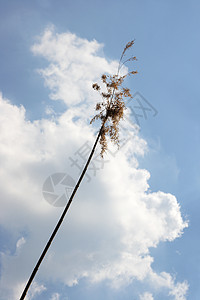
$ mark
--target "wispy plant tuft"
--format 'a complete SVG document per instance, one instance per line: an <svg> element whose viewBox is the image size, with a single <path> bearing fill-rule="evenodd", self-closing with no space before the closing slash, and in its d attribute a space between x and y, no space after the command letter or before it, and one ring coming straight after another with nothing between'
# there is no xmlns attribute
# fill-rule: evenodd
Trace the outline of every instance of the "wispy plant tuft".
<svg viewBox="0 0 200 300"><path fill-rule="evenodd" d="M137 74L137 71L131 71L124 75L120 75L120 70L126 63L137 60L135 56L132 56L127 59L124 59L127 51L129 49L134 45L135 40L130 41L132 42L127 43L122 53L119 63L117 73L116 75L108 75L104 74L100 77L105 91L102 91L103 88L97 83L94 83L92 87L100 94L102 98L102 102L98 102L96 105L96 109L97 113L92 119L90 123L92 123L96 120L100 119L102 126L102 130L100 138L101 150L101 154L102 158L107 148L107 141L106 137L109 136L112 142L119 147L119 123L122 118L123 120L124 113L124 109L126 109L126 103L125 105L126 98L132 98L132 96L129 88L124 87L123 84L126 77L132 75Z"/></svg>

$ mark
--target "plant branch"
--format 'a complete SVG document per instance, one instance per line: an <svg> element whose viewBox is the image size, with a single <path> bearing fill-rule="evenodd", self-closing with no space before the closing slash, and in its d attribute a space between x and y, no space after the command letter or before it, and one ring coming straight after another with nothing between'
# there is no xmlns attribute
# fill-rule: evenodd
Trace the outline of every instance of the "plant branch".
<svg viewBox="0 0 200 300"><path fill-rule="evenodd" d="M76 185L68 202L60 218L45 247L37 263L34 268L32 273L28 281L20 298L20 300L26 299L25 298L25 297L32 282L39 268L39 267L43 260L55 236L59 228L60 227L67 212L78 189L81 182L86 172L90 162L92 158L94 153L100 137L103 131L105 122L106 122L106 118L105 121L102 125L100 129L97 137L94 144L89 157L84 168Z"/></svg>

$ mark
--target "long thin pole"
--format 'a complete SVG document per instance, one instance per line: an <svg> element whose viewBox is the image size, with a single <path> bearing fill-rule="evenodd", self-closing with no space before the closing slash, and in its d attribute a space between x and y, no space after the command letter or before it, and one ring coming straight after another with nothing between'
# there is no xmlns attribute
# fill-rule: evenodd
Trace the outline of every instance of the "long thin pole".
<svg viewBox="0 0 200 300"><path fill-rule="evenodd" d="M33 280L38 270L40 265L46 254L58 230L61 225L66 214L78 189L81 182L87 170L89 164L93 156L96 147L103 130L105 122L104 122L100 129L97 137L89 157L85 166L76 185L68 202L57 224L42 253L34 269L33 270L31 275L28 281L20 298L20 300L22 300L24 299Z"/></svg>

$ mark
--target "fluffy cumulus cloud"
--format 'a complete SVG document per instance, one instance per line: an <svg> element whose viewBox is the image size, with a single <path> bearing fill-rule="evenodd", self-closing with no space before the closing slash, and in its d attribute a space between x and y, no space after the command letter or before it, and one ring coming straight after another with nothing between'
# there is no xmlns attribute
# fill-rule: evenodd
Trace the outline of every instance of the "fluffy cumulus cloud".
<svg viewBox="0 0 200 300"><path fill-rule="evenodd" d="M84 40L71 33L56 34L53 28L47 28L31 49L35 55L42 55L50 64L44 69L39 70L50 90L50 98L63 100L67 105L66 111L60 115L30 122L26 117L25 107L16 107L0 94L0 142L1 180L0 184L1 196L0 218L2 228L13 238L12 251L8 244L1 252L1 273L0 286L5 299L11 299L19 295L30 273L62 210L51 205L45 200L42 194L43 183L48 176L56 173L69 174L75 181L79 174L79 168L83 163L80 154L92 146L96 130L89 124L95 97L90 85L104 72L116 72L116 61L108 61L98 53L102 45L95 41ZM30 292L29 300L46 289L42 282L49 281L59 281L69 286L77 284L82 277L92 282L106 281L114 288L119 288L129 284L135 280L145 282L151 287L152 291L138 295L139 300L153 300L153 291L166 290L166 295L176 300L185 300L188 287L187 282L177 282L173 276L164 272L160 274L155 273L152 268L153 259L148 248L155 247L162 241L172 241L181 235L187 224L182 218L179 205L174 195L160 192L150 192L148 182L150 175L147 170L138 168L137 155L144 155L147 146L145 141L139 137L137 130L133 126L131 136L118 153L112 147L103 161L96 155L75 199L68 216L49 251L37 275L37 281ZM59 299L59 294L54 293L50 299ZM79 160L80 165L72 164Z"/></svg>
<svg viewBox="0 0 200 300"><path fill-rule="evenodd" d="M110 73L116 72L117 62L115 61L108 62L105 58L98 55L103 45L99 44L96 40L90 41L78 37L74 34L71 33L55 34L53 27L46 30L43 35L39 38L39 42L33 45L32 50L35 55L40 55L49 61L49 66L44 69L39 69L38 72L44 77L46 85L50 88L51 92L50 97L54 100L62 100L69 105L73 105L81 102L87 99L87 102L91 97L91 84L95 79L99 79L100 75L106 71Z"/></svg>

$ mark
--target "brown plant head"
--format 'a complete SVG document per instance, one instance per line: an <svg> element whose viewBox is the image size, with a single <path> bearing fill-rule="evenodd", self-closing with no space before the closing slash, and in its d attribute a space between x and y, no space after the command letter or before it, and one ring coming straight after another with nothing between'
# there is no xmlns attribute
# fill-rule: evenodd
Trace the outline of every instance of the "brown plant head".
<svg viewBox="0 0 200 300"><path fill-rule="evenodd" d="M96 109L97 113L90 122L91 123L99 119L101 120L102 127L100 139L101 149L101 155L103 158L103 155L107 149L107 141L106 137L109 136L112 142L119 147L119 123L122 118L123 120L124 112L126 108L125 102L127 98L132 98L131 94L130 89L124 87L123 84L126 77L133 75L137 73L137 71L131 71L124 75L120 77L119 73L122 67L128 62L135 61L137 57L132 56L125 60L124 59L125 54L126 56L126 51L132 47L134 43L134 40L128 43L127 43L122 53L121 57L119 61L118 70L116 75L109 75L103 74L101 77L101 81L105 88L103 92L100 85L96 83L92 84L93 89L97 91L102 97L102 102L98 102L96 105Z"/></svg>

